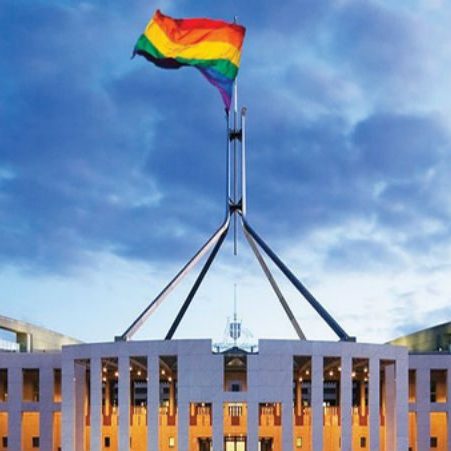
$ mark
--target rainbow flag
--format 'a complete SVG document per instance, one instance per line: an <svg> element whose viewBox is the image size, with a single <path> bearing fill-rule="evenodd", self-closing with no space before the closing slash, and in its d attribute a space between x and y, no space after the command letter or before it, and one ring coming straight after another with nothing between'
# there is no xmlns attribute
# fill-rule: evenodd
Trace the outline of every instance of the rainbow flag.
<svg viewBox="0 0 451 451"><path fill-rule="evenodd" d="M229 111L231 102L233 85L240 64L241 50L246 29L238 24L202 18L198 19L176 19L163 15L158 9L137 42L133 54L141 55L158 66L164 68L175 69L185 66L191 66L196 68L219 90L224 102L226 110Z"/></svg>

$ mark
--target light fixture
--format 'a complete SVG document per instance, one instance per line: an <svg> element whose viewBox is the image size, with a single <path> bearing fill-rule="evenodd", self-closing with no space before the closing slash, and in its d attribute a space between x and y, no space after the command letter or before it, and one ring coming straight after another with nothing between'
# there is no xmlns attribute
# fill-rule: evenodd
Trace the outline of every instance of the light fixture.
<svg viewBox="0 0 451 451"><path fill-rule="evenodd" d="M104 366L102 370L105 374L107 372L107 368L105 367Z"/></svg>
<svg viewBox="0 0 451 451"><path fill-rule="evenodd" d="M368 368L366 366L364 369L365 374L366 373L368 372Z"/></svg>
<svg viewBox="0 0 451 451"><path fill-rule="evenodd" d="M356 377L356 372L354 371L353 370L352 375L353 378Z"/></svg>
<svg viewBox="0 0 451 451"><path fill-rule="evenodd" d="M163 368L161 371L162 376L163 375L165 375L165 371Z"/></svg>
<svg viewBox="0 0 451 451"><path fill-rule="evenodd" d="M141 376L141 370L138 370L137 372L137 376Z"/></svg>
<svg viewBox="0 0 451 451"><path fill-rule="evenodd" d="M115 371L114 375L116 376L114 377L118 377L119 375L118 371Z"/></svg>
<svg viewBox="0 0 451 451"><path fill-rule="evenodd" d="M329 376L331 376L331 378L334 374L332 370L329 371Z"/></svg>
<svg viewBox="0 0 451 451"><path fill-rule="evenodd" d="M172 382L172 377L169 376L168 379L169 382Z"/></svg>
<svg viewBox="0 0 451 451"><path fill-rule="evenodd" d="M310 373L311 372L307 369L305 372L306 375L309 375Z"/></svg>

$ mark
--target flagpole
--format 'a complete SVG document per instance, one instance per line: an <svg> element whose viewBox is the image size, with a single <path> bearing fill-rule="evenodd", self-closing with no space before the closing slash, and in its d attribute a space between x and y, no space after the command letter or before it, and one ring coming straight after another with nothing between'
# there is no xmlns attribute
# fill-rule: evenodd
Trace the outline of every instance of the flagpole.
<svg viewBox="0 0 451 451"><path fill-rule="evenodd" d="M230 206L229 208L231 195L230 172L230 116L229 111L230 110L226 109L226 165L226 182L225 199L226 217L228 217L230 213Z"/></svg>
<svg viewBox="0 0 451 451"><path fill-rule="evenodd" d="M246 138L245 132L246 124L246 114L247 110L246 107L242 107L241 112L241 209L243 216L246 216L247 203L246 188L246 146L245 142Z"/></svg>
<svg viewBox="0 0 451 451"><path fill-rule="evenodd" d="M237 173L238 175L238 169L237 146L237 139L234 139L233 146L233 159L234 171L233 202L236 207L237 202L238 180ZM237 131L238 115L238 98L237 77L234 82L234 133L238 132ZM236 210L234 210L234 255L237 255L237 225Z"/></svg>

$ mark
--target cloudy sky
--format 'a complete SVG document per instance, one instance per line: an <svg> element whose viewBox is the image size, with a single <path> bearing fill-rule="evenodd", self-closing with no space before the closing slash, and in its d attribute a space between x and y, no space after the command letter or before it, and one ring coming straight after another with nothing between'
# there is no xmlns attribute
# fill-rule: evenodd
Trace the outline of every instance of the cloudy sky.
<svg viewBox="0 0 451 451"><path fill-rule="evenodd" d="M119 336L223 220L225 116L219 95L194 68L169 71L156 68L142 58L129 59L134 45L156 7L175 17L208 17L232 20L235 15L247 29L239 78L240 104L248 106L248 220L345 329L361 341L380 342L451 318L451 83L451 4L438 0L288 0L283 2L223 0L122 1L2 0L0 7L0 295L0 314L45 326L87 341L105 341ZM255 337L294 338L295 334L241 235L238 256L233 256L231 239L226 243L175 336L221 339L237 285L239 315ZM163 338L194 279L195 273L173 293L135 338ZM274 271L307 337L314 339L336 339L307 303Z"/></svg>

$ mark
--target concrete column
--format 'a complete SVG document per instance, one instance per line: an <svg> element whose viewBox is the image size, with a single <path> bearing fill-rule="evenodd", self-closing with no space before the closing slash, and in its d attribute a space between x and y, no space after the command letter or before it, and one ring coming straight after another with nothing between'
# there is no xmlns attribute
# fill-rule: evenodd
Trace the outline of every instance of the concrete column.
<svg viewBox="0 0 451 451"><path fill-rule="evenodd" d="M147 422L148 426L147 433L147 447L148 451L159 451L159 377L160 379L159 370L159 359L158 355L147 355L147 376L148 380L147 385Z"/></svg>
<svg viewBox="0 0 451 451"><path fill-rule="evenodd" d="M63 351L62 370L62 449L65 451L75 451L75 374L74 361L70 358L66 358Z"/></svg>
<svg viewBox="0 0 451 451"><path fill-rule="evenodd" d="M386 437L386 450L395 450L395 435L396 431L395 422L395 404L396 400L395 383L395 364L390 364L385 367L385 415Z"/></svg>
<svg viewBox="0 0 451 451"><path fill-rule="evenodd" d="M341 356L341 363L340 386L340 401L341 423L341 451L352 451L352 358L349 356Z"/></svg>
<svg viewBox="0 0 451 451"><path fill-rule="evenodd" d="M417 450L429 450L430 446L430 368L418 368L416 374L416 384L417 426Z"/></svg>
<svg viewBox="0 0 451 451"><path fill-rule="evenodd" d="M369 397L368 401L369 407L369 435L370 451L379 451L380 447L380 413L379 409L380 401L380 364L379 359L375 357L371 357L369 361Z"/></svg>
<svg viewBox="0 0 451 451"><path fill-rule="evenodd" d="M249 400L247 407L247 451L257 451L258 449L259 437L258 439L259 406L258 402L253 401Z"/></svg>
<svg viewBox="0 0 451 451"><path fill-rule="evenodd" d="M104 407L105 415L108 416L112 415L111 388L111 382L109 378L108 377L106 382L105 389L105 405Z"/></svg>
<svg viewBox="0 0 451 451"><path fill-rule="evenodd" d="M75 384L75 403L74 401L75 409L75 451L83 451L85 447L85 439L84 435L85 431L85 423L86 414L85 416L86 402L86 367L84 363L79 363L75 362L74 368ZM63 417L65 413L63 409Z"/></svg>
<svg viewBox="0 0 451 451"><path fill-rule="evenodd" d="M312 392L311 396L312 412L312 446L313 450L323 450L323 356L313 355L312 358L312 365L311 386Z"/></svg>
<svg viewBox="0 0 451 451"><path fill-rule="evenodd" d="M177 451L188 451L189 439L189 401L183 397L182 389L181 391L179 387L179 395L182 398L178 400L178 413L177 417L178 421L178 425L177 429L178 433L177 440Z"/></svg>
<svg viewBox="0 0 451 451"><path fill-rule="evenodd" d="M293 432L294 434L293 425L293 405L292 400L286 399L282 404L282 451L293 451Z"/></svg>
<svg viewBox="0 0 451 451"><path fill-rule="evenodd" d="M297 379L295 383L296 385L296 413L299 417L301 415L302 409L302 382L299 381L299 377L297 377Z"/></svg>
<svg viewBox="0 0 451 451"><path fill-rule="evenodd" d="M53 367L41 367L39 370L39 423L40 451L52 451L53 447L53 398L54 382Z"/></svg>
<svg viewBox="0 0 451 451"><path fill-rule="evenodd" d="M130 360L128 355L120 355L118 359L119 365L118 394L119 420L119 451L128 451L130 448L130 368Z"/></svg>
<svg viewBox="0 0 451 451"><path fill-rule="evenodd" d="M175 403L175 390L174 383L175 383L173 379L171 379L171 381L169 383L169 415L172 416L174 415Z"/></svg>
<svg viewBox="0 0 451 451"><path fill-rule="evenodd" d="M359 408L361 417L362 416L366 416L367 412L366 406L365 391L365 385L364 381L360 381L359 386L360 410Z"/></svg>
<svg viewBox="0 0 451 451"><path fill-rule="evenodd" d="M222 400L219 400L212 403L212 407L213 423L212 427L213 429L213 451L223 451L224 441L224 410Z"/></svg>
<svg viewBox="0 0 451 451"><path fill-rule="evenodd" d="M395 413L396 425L396 451L404 451L408 449L409 436L408 429L408 355L406 351L405 356L396 360L396 367L395 371L396 397Z"/></svg>
<svg viewBox="0 0 451 451"><path fill-rule="evenodd" d="M15 451L20 451L22 448L21 440L22 418L21 408L22 398L22 381L23 377L21 368L9 367L8 370L8 450Z"/></svg>
<svg viewBox="0 0 451 451"><path fill-rule="evenodd" d="M90 417L90 451L101 451L102 419L102 364L100 356L95 358L91 358L90 363L90 398L91 402Z"/></svg>

